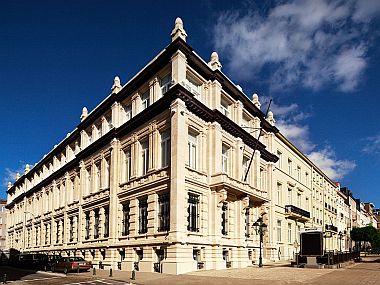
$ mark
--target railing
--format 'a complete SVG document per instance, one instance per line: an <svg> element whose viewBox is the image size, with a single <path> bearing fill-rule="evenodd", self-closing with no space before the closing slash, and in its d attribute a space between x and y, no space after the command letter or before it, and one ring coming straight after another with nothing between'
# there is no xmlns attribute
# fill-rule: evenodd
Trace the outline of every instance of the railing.
<svg viewBox="0 0 380 285"><path fill-rule="evenodd" d="M297 207L293 205L286 205L285 208L285 212L288 213L292 213L308 218L310 218L310 212L307 211Z"/></svg>
<svg viewBox="0 0 380 285"><path fill-rule="evenodd" d="M327 231L331 231L338 232L338 228L336 226L332 225L330 225L326 224L325 227L325 228Z"/></svg>

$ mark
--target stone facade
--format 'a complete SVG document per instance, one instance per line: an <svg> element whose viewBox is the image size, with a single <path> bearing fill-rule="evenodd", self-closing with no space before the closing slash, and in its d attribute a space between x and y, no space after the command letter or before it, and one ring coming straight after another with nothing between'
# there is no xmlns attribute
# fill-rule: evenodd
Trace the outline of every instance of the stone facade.
<svg viewBox="0 0 380 285"><path fill-rule="evenodd" d="M209 63L205 63L186 42L187 35L181 20L177 18L172 34L172 43L123 87L116 76L111 94L91 112L83 108L80 125L32 168L27 166L23 175L18 175L16 182L8 187L9 226L8 231L8 247L28 251L80 255L98 266L124 270L157 271L176 274L202 269L219 269L229 267L244 267L257 263L260 242L251 225L260 218L268 225L263 244L264 262L293 258L299 250L299 233L303 228L322 227L326 235L326 249L336 250L338 245L337 228L337 200L339 189L325 174L283 136L276 127L273 113L263 114L258 97L255 93L251 100L222 73L218 55L213 52Z"/></svg>

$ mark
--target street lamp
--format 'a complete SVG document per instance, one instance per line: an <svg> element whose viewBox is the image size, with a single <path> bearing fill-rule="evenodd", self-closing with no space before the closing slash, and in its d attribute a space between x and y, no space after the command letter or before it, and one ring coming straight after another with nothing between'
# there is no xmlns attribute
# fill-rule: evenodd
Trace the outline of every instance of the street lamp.
<svg viewBox="0 0 380 285"><path fill-rule="evenodd" d="M341 250L342 244L341 245L342 241L343 233L340 231L338 234L339 240L339 244L340 252L342 252L342 248Z"/></svg>
<svg viewBox="0 0 380 285"><path fill-rule="evenodd" d="M254 228L257 235L259 235L260 239L260 243L259 260L259 267L263 267L262 258L262 252L263 238L264 234L267 229L267 225L263 222L263 218L261 217L253 224L253 228Z"/></svg>

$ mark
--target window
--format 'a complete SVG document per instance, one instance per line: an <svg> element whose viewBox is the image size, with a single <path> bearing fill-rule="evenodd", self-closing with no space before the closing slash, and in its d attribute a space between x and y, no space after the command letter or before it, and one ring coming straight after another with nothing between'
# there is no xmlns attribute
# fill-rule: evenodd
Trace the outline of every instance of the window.
<svg viewBox="0 0 380 285"><path fill-rule="evenodd" d="M50 244L50 239L49 230L48 232L49 228L48 224L45 224L45 243L46 245Z"/></svg>
<svg viewBox="0 0 380 285"><path fill-rule="evenodd" d="M226 174L228 174L228 166L229 154L229 150L228 146L227 146L223 144L222 147L222 172Z"/></svg>
<svg viewBox="0 0 380 285"><path fill-rule="evenodd" d="M60 232L59 225L59 221L56 221L56 243L59 243L59 230Z"/></svg>
<svg viewBox="0 0 380 285"><path fill-rule="evenodd" d="M228 111L229 104L222 98L221 100L220 111L222 114L228 117L229 117L229 109Z"/></svg>
<svg viewBox="0 0 380 285"><path fill-rule="evenodd" d="M123 219L122 224L123 222L122 235L124 236L129 235L130 219L130 209L129 202L123 205Z"/></svg>
<svg viewBox="0 0 380 285"><path fill-rule="evenodd" d="M73 240L73 233L74 229L72 228L74 228L73 217L69 218L69 241L72 242Z"/></svg>
<svg viewBox="0 0 380 285"><path fill-rule="evenodd" d="M246 156L243 157L242 168L242 180L244 180L249 168L250 159ZM246 180L249 184L250 180L250 175L247 175L247 180Z"/></svg>
<svg viewBox="0 0 380 285"><path fill-rule="evenodd" d="M106 207L104 209L104 236L106 239L109 235L109 209L110 208Z"/></svg>
<svg viewBox="0 0 380 285"><path fill-rule="evenodd" d="M290 223L288 223L288 243L291 243L292 241L292 224Z"/></svg>
<svg viewBox="0 0 380 285"><path fill-rule="evenodd" d="M250 208L246 208L245 213L245 236L248 238L250 235L250 221L249 216L250 212Z"/></svg>
<svg viewBox="0 0 380 285"><path fill-rule="evenodd" d="M164 94L170 89L171 85L171 75L170 73L168 74L162 78L160 82L162 96Z"/></svg>
<svg viewBox="0 0 380 285"><path fill-rule="evenodd" d="M112 119L112 115L109 115L105 117L106 122L107 126L107 131L111 130L113 128Z"/></svg>
<svg viewBox="0 0 380 285"><path fill-rule="evenodd" d="M132 117L132 109L130 104L128 105L123 106L124 114L123 122L128 122Z"/></svg>
<svg viewBox="0 0 380 285"><path fill-rule="evenodd" d="M92 130L90 129L86 131L88 145L92 143Z"/></svg>
<svg viewBox="0 0 380 285"><path fill-rule="evenodd" d="M99 238L99 225L100 219L99 210L95 210L94 213L94 237L95 239Z"/></svg>
<svg viewBox="0 0 380 285"><path fill-rule="evenodd" d="M146 141L141 143L141 157L142 167L141 172L142 170L142 175L144 175L148 172L149 162L149 141Z"/></svg>
<svg viewBox="0 0 380 285"><path fill-rule="evenodd" d="M282 189L282 185L281 183L277 183L277 204L280 205L281 205L281 201L282 203L281 199Z"/></svg>
<svg viewBox="0 0 380 285"><path fill-rule="evenodd" d="M277 220L277 242L281 242L282 240L282 233L281 220Z"/></svg>
<svg viewBox="0 0 380 285"><path fill-rule="evenodd" d="M306 198L305 207L306 210L309 211L309 198Z"/></svg>
<svg viewBox="0 0 380 285"><path fill-rule="evenodd" d="M199 208L199 196L194 194L189 193L188 200L188 231L194 232L198 232L199 231L198 224L199 212L198 206Z"/></svg>
<svg viewBox="0 0 380 285"><path fill-rule="evenodd" d="M171 131L167 130L161 133L161 165L162 167L166 167L169 166L170 160L170 132Z"/></svg>
<svg viewBox="0 0 380 285"><path fill-rule="evenodd" d="M307 172L305 172L305 184L308 185L309 183L309 173Z"/></svg>
<svg viewBox="0 0 380 285"><path fill-rule="evenodd" d="M86 195L89 195L92 191L91 192L92 184L91 186L92 181L91 176L91 166L87 168L86 169L86 173L85 171L86 179Z"/></svg>
<svg viewBox="0 0 380 285"><path fill-rule="evenodd" d="M297 167L297 180L300 181L301 181L301 169L298 165Z"/></svg>
<svg viewBox="0 0 380 285"><path fill-rule="evenodd" d="M249 127L249 121L250 121L249 117L247 117L244 113L242 117L241 127L247 131L248 133L249 131L247 127Z"/></svg>
<svg viewBox="0 0 380 285"><path fill-rule="evenodd" d="M104 172L104 183L103 188L105 188L105 189L110 187L110 159L109 157L105 159L104 164L105 167Z"/></svg>
<svg viewBox="0 0 380 285"><path fill-rule="evenodd" d="M124 166L125 164L124 180L125 182L129 181L131 177L131 172L132 168L131 161L131 150L132 149L128 148L124 151Z"/></svg>
<svg viewBox="0 0 380 285"><path fill-rule="evenodd" d="M147 233L148 229L148 208L147 197L143 197L145 198L139 199L139 234Z"/></svg>
<svg viewBox="0 0 380 285"><path fill-rule="evenodd" d="M95 177L94 186L95 192L100 190L101 182L101 162L99 161L95 163Z"/></svg>
<svg viewBox="0 0 380 285"><path fill-rule="evenodd" d="M265 191L266 187L265 186L265 173L263 168L260 168L260 174L259 172L260 178L260 189L264 191Z"/></svg>
<svg viewBox="0 0 380 285"><path fill-rule="evenodd" d="M279 159L278 160L278 168L281 169L282 167L282 152L278 150L277 151L277 155Z"/></svg>
<svg viewBox="0 0 380 285"><path fill-rule="evenodd" d="M288 205L292 205L292 189L288 188Z"/></svg>
<svg viewBox="0 0 380 285"><path fill-rule="evenodd" d="M221 226L221 231L223 235L227 235L228 233L228 227L227 229L228 221L228 203L226 202L224 202L222 206L222 216L221 218L222 222Z"/></svg>
<svg viewBox="0 0 380 285"><path fill-rule="evenodd" d="M291 176L293 172L292 171L292 162L289 158L288 161L288 174Z"/></svg>
<svg viewBox="0 0 380 285"><path fill-rule="evenodd" d="M85 239L89 239L90 235L90 214L87 212L85 215Z"/></svg>
<svg viewBox="0 0 380 285"><path fill-rule="evenodd" d="M301 208L301 194L299 193L297 193L297 207L300 208Z"/></svg>
<svg viewBox="0 0 380 285"><path fill-rule="evenodd" d="M150 95L149 90L144 93L143 94L141 97L142 101L142 110L144 110L150 106Z"/></svg>
<svg viewBox="0 0 380 285"><path fill-rule="evenodd" d="M299 225L297 225L296 230L296 235L295 239L299 245L300 240L300 236L301 226Z"/></svg>
<svg viewBox="0 0 380 285"><path fill-rule="evenodd" d="M189 167L195 169L196 169L197 163L197 135L194 134L189 132L188 137L188 155Z"/></svg>
<svg viewBox="0 0 380 285"><path fill-rule="evenodd" d="M189 90L191 93L195 95L195 98L199 99L200 95L200 86L196 81L191 78L187 77L186 80L185 84L185 88Z"/></svg>
<svg viewBox="0 0 380 285"><path fill-rule="evenodd" d="M158 230L159 232L164 231L169 231L170 227L170 199L169 192L161 194L158 197L158 208L159 206L158 213L159 225Z"/></svg>
<svg viewBox="0 0 380 285"><path fill-rule="evenodd" d="M97 136L97 138L100 138L102 135L102 126L100 122L99 124L95 125Z"/></svg>

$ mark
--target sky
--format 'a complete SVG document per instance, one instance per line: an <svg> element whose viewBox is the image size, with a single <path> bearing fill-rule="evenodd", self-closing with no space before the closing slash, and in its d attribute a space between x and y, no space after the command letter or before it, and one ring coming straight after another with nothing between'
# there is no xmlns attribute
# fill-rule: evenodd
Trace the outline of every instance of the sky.
<svg viewBox="0 0 380 285"><path fill-rule="evenodd" d="M334 181L350 188L356 197L365 202L372 202L380 209L380 129L379 125L380 85L380 0L349 0L229 1L225 0L175 1L141 1L57 0L53 1L3 0L0 5L0 198L5 198L8 181L14 182L16 172L23 173L26 164L34 165L79 124L82 107L86 106L90 111L109 95L113 80L117 74L124 84L171 42L170 34L176 17L181 17L188 35L187 41L204 60L208 61L212 52L216 51L222 64L222 71L234 82L240 85L247 96L257 93L264 109L269 99L273 99L272 110L279 130L301 150Z"/></svg>

